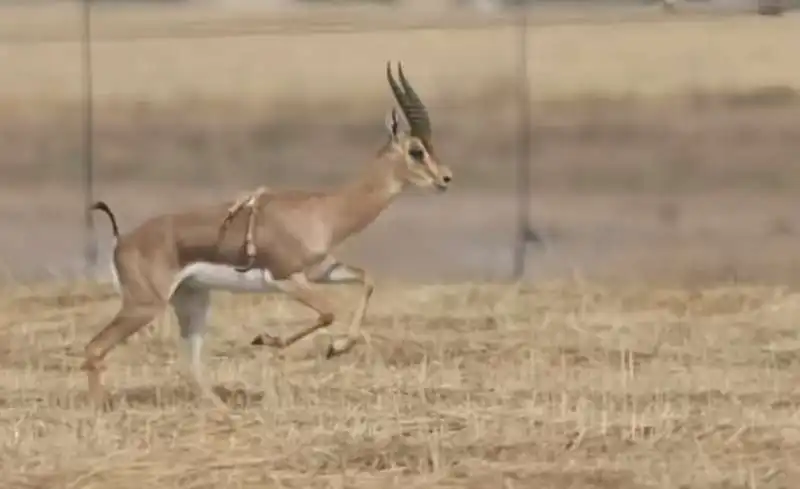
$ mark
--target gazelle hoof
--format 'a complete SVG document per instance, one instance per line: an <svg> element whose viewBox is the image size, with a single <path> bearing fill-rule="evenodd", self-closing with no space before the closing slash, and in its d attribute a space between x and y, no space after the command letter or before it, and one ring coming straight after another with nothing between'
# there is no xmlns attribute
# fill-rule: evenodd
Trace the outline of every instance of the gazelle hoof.
<svg viewBox="0 0 800 489"><path fill-rule="evenodd" d="M283 347L283 341L279 338L266 334L262 334L257 336L251 341L251 345L256 346L267 346L279 348Z"/></svg>
<svg viewBox="0 0 800 489"><path fill-rule="evenodd" d="M325 355L326 359L330 359L348 352L356 345L356 341L349 337L343 339L339 341L333 340L329 345Z"/></svg>
<svg viewBox="0 0 800 489"><path fill-rule="evenodd" d="M329 344L326 352L325 357L326 359L330 359L338 355L337 351L335 349L333 344Z"/></svg>

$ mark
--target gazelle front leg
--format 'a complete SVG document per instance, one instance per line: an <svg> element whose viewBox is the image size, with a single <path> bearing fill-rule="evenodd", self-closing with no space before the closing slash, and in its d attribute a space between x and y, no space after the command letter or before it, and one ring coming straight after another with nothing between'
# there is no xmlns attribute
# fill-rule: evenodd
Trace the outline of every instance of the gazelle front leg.
<svg viewBox="0 0 800 489"><path fill-rule="evenodd" d="M317 323L285 339L275 337L265 333L258 336L250 343L254 345L265 345L280 348L284 348L316 331L333 323L334 317L331 307L326 299L317 292L310 288L308 281L319 283L361 283L363 287L363 293L349 326L347 336L340 340L334 340L329 346L325 357L329 358L343 354L351 350L361 337L361 325L364 319L374 287L372 280L363 269L343 264L329 254L323 261L302 273L295 274L290 279L276 283L279 289L305 305L315 310L319 315Z"/></svg>
<svg viewBox="0 0 800 489"><path fill-rule="evenodd" d="M327 352L327 359L347 352L352 349L361 337L361 326L366 315L370 298L374 290L374 283L366 271L360 268L342 263L329 254L321 263L309 270L306 274L310 280L316 283L328 283L332 284L345 283L362 283L362 294L358 305L354 313L345 338L333 341L330 345Z"/></svg>
<svg viewBox="0 0 800 489"><path fill-rule="evenodd" d="M298 272L286 279L274 282L277 288L291 297L317 312L318 316L316 323L286 338L275 337L265 333L259 335L252 340L251 345L264 345L279 348L285 348L316 331L333 323L335 318L332 307L326 299L317 292L310 288L306 276L303 272Z"/></svg>

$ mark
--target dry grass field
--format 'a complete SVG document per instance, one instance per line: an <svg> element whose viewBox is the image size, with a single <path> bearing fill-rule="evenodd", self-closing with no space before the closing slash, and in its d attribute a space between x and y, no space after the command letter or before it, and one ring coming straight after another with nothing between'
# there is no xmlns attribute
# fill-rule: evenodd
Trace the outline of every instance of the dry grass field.
<svg viewBox="0 0 800 489"><path fill-rule="evenodd" d="M789 489L800 481L798 332L800 257L797 252L800 134L799 17L687 14L662 20L652 8L592 13L535 11L529 47L534 101L532 219L548 246L530 250L530 286L499 284L510 273L514 215L515 114L513 30L499 18L419 12L402 16L379 10L279 14L195 9L98 9L95 18L96 196L109 202L126 230L157 212L233 195L246 185L329 185L355 174L382 141L383 119L390 102L382 72L387 58L404 60L410 77L430 106L438 151L456 173L452 193L403 197L341 255L373 271L379 284L365 326L365 341L350 354L333 360L320 358L329 335L343 333L341 323L280 353L248 345L264 329L283 334L312 319L310 313L280 296L218 294L214 299L205 357L209 374L231 410L224 414L196 402L179 379L177 328L172 312L110 354L107 378L115 409L99 414L87 404L85 378L77 369L83 346L119 306L110 285L68 281L30 285L21 282L74 275L81 268L82 225L80 93L76 10L70 7L0 8L0 383L0 488L319 488ZM330 288L345 321L357 297L354 289ZM108 257L110 229L98 219L103 264Z"/></svg>
<svg viewBox="0 0 800 489"><path fill-rule="evenodd" d="M792 488L799 481L800 429L798 422L798 296L781 287L734 286L705 288L609 287L575 281L525 288L496 285L411 286L380 284L366 328L366 342L344 358L322 360L325 332L279 354L247 345L250 339L265 328L285 332L312 317L279 297L221 295L215 298L206 358L217 389L231 407L227 414L198 405L178 379L176 325L171 315L111 354L107 376L116 409L98 416L86 403L85 378L76 370L82 345L118 305L110 287L76 285L5 291L0 309L0 454L0 481L8 488L404 487L535 488ZM356 300L355 291L331 290L343 308Z"/></svg>

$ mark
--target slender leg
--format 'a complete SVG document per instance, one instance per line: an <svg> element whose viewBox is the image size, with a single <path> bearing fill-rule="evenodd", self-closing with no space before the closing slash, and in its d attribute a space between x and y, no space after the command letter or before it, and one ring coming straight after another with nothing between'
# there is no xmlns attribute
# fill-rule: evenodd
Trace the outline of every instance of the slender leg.
<svg viewBox="0 0 800 489"><path fill-rule="evenodd" d="M121 309L108 325L96 335L87 345L85 349L85 360L80 368L87 372L87 377L90 397L98 405L103 405L104 395L101 378L101 373L104 368L103 361L106 355L117 345L148 324L163 310L163 306L152 304L133 304L123 302Z"/></svg>
<svg viewBox="0 0 800 489"><path fill-rule="evenodd" d="M363 292L348 329L347 337L339 341L332 342L327 353L328 358L346 353L355 345L362 335L361 326L366 314L370 298L374 290L374 285L367 272L362 269L342 263L329 255L320 264L308 271L308 277L312 282L333 284L346 283L360 283L363 287Z"/></svg>
<svg viewBox="0 0 800 489"><path fill-rule="evenodd" d="M264 345L279 348L285 348L316 331L333 323L335 318L332 308L326 299L317 292L311 289L304 273L300 272L290 276L287 280L275 281L275 286L280 290L318 313L318 318L316 323L286 338L280 338L265 334L258 335L250 344L256 345Z"/></svg>
<svg viewBox="0 0 800 489"><path fill-rule="evenodd" d="M206 327L208 310L210 303L210 293L208 289L192 288L182 284L177 289L170 300L178 320L182 345L190 382L198 389L203 399L210 401L217 407L225 408L224 403L211 389L205 378L201 356L203 343L203 337Z"/></svg>
<svg viewBox="0 0 800 489"><path fill-rule="evenodd" d="M98 333L88 343L85 348L85 359L81 367L87 374L90 397L98 404L104 404L104 395L100 372L104 369L103 362L108 353L119 344L153 321L166 307L171 284L174 279L176 271L168 255L154 254L145 257L139 249L129 248L121 252L118 247L115 262L117 276L122 297L122 305L114 318Z"/></svg>
<svg viewBox="0 0 800 489"><path fill-rule="evenodd" d="M307 336L318 329L330 325L334 320L332 309L321 295L310 288L308 281L324 284L351 283L361 283L363 287L363 293L349 326L347 337L330 343L326 356L330 358L347 352L352 349L361 337L361 326L366 314L369 301L374 290L374 285L368 274L362 269L343 264L330 255L321 262L308 270L303 274L297 274L290 280L276 284L281 290L311 308L317 311L320 315L318 322L312 326L286 339L277 338L267 334L261 334L254 339L252 345L266 345L280 348L284 348Z"/></svg>

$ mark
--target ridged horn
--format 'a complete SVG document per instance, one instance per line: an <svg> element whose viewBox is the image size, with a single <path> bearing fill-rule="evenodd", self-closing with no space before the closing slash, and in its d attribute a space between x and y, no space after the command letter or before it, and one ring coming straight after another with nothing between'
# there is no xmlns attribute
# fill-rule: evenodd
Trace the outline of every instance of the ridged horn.
<svg viewBox="0 0 800 489"><path fill-rule="evenodd" d="M387 62L387 79L397 102L405 116L409 124L412 135L419 137L427 142L431 136L431 126L429 116L425 106L408 81L403 71L402 64L398 62L398 74L400 81L400 86L392 75L391 66L391 62Z"/></svg>
<svg viewBox="0 0 800 489"><path fill-rule="evenodd" d="M431 127L430 120L427 109L406 78L403 71L402 64L398 63L398 76L405 92L408 105L408 115L415 123L417 127L415 127L417 135L426 139L430 138L431 134Z"/></svg>

